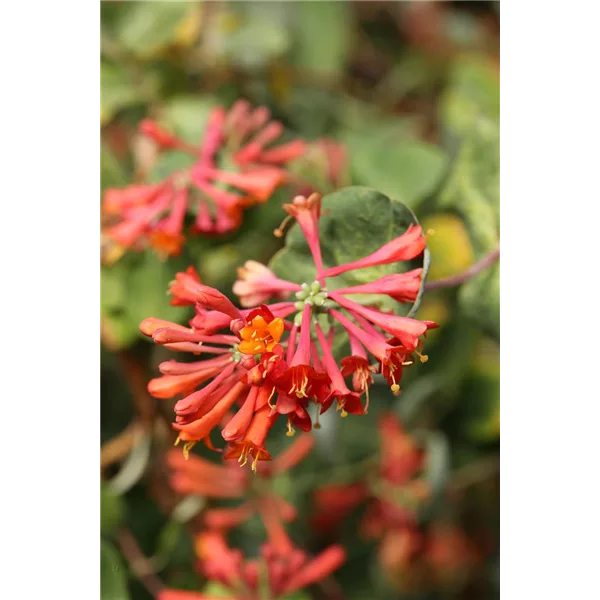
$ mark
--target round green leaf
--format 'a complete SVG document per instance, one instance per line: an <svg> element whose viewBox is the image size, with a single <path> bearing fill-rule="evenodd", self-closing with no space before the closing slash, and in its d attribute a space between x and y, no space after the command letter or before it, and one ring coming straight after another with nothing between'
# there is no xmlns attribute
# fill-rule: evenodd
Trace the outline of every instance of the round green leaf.
<svg viewBox="0 0 600 600"><path fill-rule="evenodd" d="M417 140L407 140L390 143L389 132L382 132L378 135L372 135L369 131L363 138L363 143L355 149L351 156L351 168L356 181L362 184L375 187L391 197L396 198L414 209L426 198L434 192L440 183L447 167L447 157L440 148Z"/></svg>
<svg viewBox="0 0 600 600"><path fill-rule="evenodd" d="M114 115L120 110L126 107L136 104L142 100L138 90L133 82L127 72L118 65L101 62L101 122L104 124L111 120Z"/></svg>
<svg viewBox="0 0 600 600"><path fill-rule="evenodd" d="M342 72L350 49L351 37L350 6L343 2L328 1L317 2L298 2L292 5L294 10L294 48L292 54L292 60L295 66L310 72L336 76Z"/></svg>
<svg viewBox="0 0 600 600"><path fill-rule="evenodd" d="M322 197L322 215L320 222L320 235L322 256L325 268L359 260L405 232L410 224L419 224L414 213L402 203L391 199L374 189L360 186L351 186ZM299 226L293 225L286 238L285 248L278 252L271 261L270 268L280 277L299 283L314 281L316 272L309 248ZM328 279L328 289L332 290L369 282L389 274L399 273L419 266L423 268L423 282L427 274L428 260L424 255L418 262L395 263L350 271L334 278ZM361 295L353 296L354 301L371 304L378 303L384 308L406 313L407 309L387 296Z"/></svg>

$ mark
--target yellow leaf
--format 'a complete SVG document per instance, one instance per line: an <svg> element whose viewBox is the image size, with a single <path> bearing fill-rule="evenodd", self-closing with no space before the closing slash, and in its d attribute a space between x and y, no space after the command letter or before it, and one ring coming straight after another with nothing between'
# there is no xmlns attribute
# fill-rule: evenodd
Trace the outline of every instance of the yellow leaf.
<svg viewBox="0 0 600 600"><path fill-rule="evenodd" d="M438 214L424 218L421 222L424 231L434 230L427 238L428 248L431 254L431 264L428 276L429 281L434 281L461 274L467 270L474 262L473 248L467 231L463 222L458 216L451 214Z"/></svg>

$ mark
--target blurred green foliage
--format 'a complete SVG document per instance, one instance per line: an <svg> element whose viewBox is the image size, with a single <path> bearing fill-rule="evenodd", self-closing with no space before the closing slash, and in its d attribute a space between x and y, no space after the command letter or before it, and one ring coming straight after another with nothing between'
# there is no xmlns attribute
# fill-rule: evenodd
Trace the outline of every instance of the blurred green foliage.
<svg viewBox="0 0 600 600"><path fill-rule="evenodd" d="M135 131L138 122L149 115L190 142L198 143L211 107L244 98L256 105L265 104L286 127L285 136L312 140L326 136L347 146L349 183L375 189L350 207L348 220L330 218L323 253L327 264L360 257L403 230L414 218L396 200L411 208L430 235L431 268L429 282L458 275L499 246L499 140L498 3L324 2L102 2L101 7L101 176L102 190L140 180L144 173L158 179L179 166L177 154L158 160ZM399 399L379 380L372 388L369 415L341 419L327 413L314 450L305 462L273 482L279 492L297 507L301 517L289 527L293 538L308 549L319 549L321 535L306 526L312 510L312 491L320 484L358 480L378 450L376 419L385 409L397 413L411 432L423 431L433 457L428 473L441 497L466 468L476 474L456 502L440 501L435 515L459 524L478 545L483 561L459 589L440 589L422 598L497 598L498 501L497 472L477 467L495 457L499 448L499 266L497 262L462 285L425 294L416 317L438 321L440 328L429 333L426 346L429 362L407 369ZM185 323L191 311L170 306L166 288L176 272L194 264L205 283L229 293L237 268L249 259L265 262L290 279L304 280L307 263L298 232L291 230L285 248L271 233L284 217L281 204L290 200L284 188L265 204L249 208L239 230L222 238L189 238L182 256L164 261L150 252L127 254L101 268L102 354L102 442L116 438L132 420L143 420L136 400L166 354L139 335L138 323L149 315ZM126 565L116 534L119 527L130 529L166 586L200 590L205 582L194 571L194 549L189 525L205 502L200 501L186 518L173 516L180 500L167 487L163 457L172 440L166 424L172 408L168 401L151 401L155 414L147 458L117 494L110 485L126 466L136 445L103 468L101 531L102 598L111 599L151 597ZM357 536L359 514L346 518L338 539L348 548L349 560L335 576L348 600L414 598L402 586L402 577L382 573L375 546ZM265 536L259 523L252 518L235 533L231 543L253 556ZM272 454L285 447L284 426L273 431ZM316 588L294 595L295 600L326 597ZM362 243L346 228L362 228ZM127 359L138 365L133 375Z"/></svg>

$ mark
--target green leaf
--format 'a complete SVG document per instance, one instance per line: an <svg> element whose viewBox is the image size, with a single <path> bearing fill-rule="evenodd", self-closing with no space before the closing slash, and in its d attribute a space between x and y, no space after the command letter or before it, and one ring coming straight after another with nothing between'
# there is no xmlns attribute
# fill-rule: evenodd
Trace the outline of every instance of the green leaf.
<svg viewBox="0 0 600 600"><path fill-rule="evenodd" d="M195 161L195 157L187 153L176 151L171 151L162 154L151 170L148 175L148 179L150 183L157 183L167 178L176 171L186 169L192 166Z"/></svg>
<svg viewBox="0 0 600 600"><path fill-rule="evenodd" d="M125 568L121 557L119 553L112 544L102 539L101 544L101 600L129 600L130 597L128 589Z"/></svg>
<svg viewBox="0 0 600 600"><path fill-rule="evenodd" d="M174 278L176 272L185 270L187 264L183 258L175 257L163 263L150 249L138 254L129 253L114 265L101 267L101 307L103 331L103 340L111 349L116 350L129 346L142 335L139 331L139 325L145 318L153 316L176 322L183 322L190 313L186 307L174 307L170 305L170 297L167 292L169 284Z"/></svg>
<svg viewBox="0 0 600 600"><path fill-rule="evenodd" d="M122 520L124 510L122 498L105 482L101 482L101 532L104 534L109 534L119 525Z"/></svg>
<svg viewBox="0 0 600 600"><path fill-rule="evenodd" d="M118 65L101 62L101 122L104 124L111 120L118 111L129 106L139 103L141 100L138 90L132 81L130 75Z"/></svg>
<svg viewBox="0 0 600 600"><path fill-rule="evenodd" d="M389 132L382 131L377 135L365 135L360 146L356 146L351 156L351 169L357 182L361 184L374 187L389 196L402 202L411 208L416 209L422 201L433 193L441 182L447 166L447 158L443 151L435 146L417 140L391 141Z"/></svg>
<svg viewBox="0 0 600 600"><path fill-rule="evenodd" d="M109 187L118 187L126 185L128 182L128 178L127 173L113 153L104 145L101 145L101 189L103 190Z"/></svg>
<svg viewBox="0 0 600 600"><path fill-rule="evenodd" d="M102 326L102 340L109 348L115 351L130 345L139 337L138 323L133 322L127 313L127 281L130 270L128 260L122 260L109 267L101 265L101 304Z"/></svg>
<svg viewBox="0 0 600 600"><path fill-rule="evenodd" d="M128 291L127 306L128 314L137 325L147 317L154 316L171 321L179 322L184 320L189 313L188 309L184 307L175 307L170 305L170 297L167 292L169 284L174 278L176 272L185 270L187 264L180 258L173 259L163 262L152 251L148 250L137 257L136 265L129 274L128 281Z"/></svg>
<svg viewBox="0 0 600 600"><path fill-rule="evenodd" d="M296 67L315 73L332 76L341 75L350 50L351 36L351 27L350 18L352 13L347 3L343 2L323 1L319 2L298 2L293 4L294 14L294 47L292 55L292 62Z"/></svg>
<svg viewBox="0 0 600 600"><path fill-rule="evenodd" d="M207 31L205 42L206 50L216 59L224 59L236 65L249 69L264 67L269 61L286 53L290 46L291 40L286 22L286 7L274 2L262 2L254 0L253 2L237 2L231 3L217 14Z"/></svg>
<svg viewBox="0 0 600 600"><path fill-rule="evenodd" d="M500 266L498 260L492 265L488 267L463 285L459 292L459 303L464 314L481 327L483 331L498 340L500 339Z"/></svg>
<svg viewBox="0 0 600 600"><path fill-rule="evenodd" d="M188 2L158 2L143 1L128 3L128 8L121 17L117 30L119 41L129 50L142 58L153 57L176 40L179 28L184 21L188 13L195 8L194 3Z"/></svg>
<svg viewBox="0 0 600 600"><path fill-rule="evenodd" d="M152 558L152 563L157 572L162 570L172 563L172 559L177 553L179 544L183 536L185 536L185 531L183 526L180 522L169 520L159 532L156 550Z"/></svg>
<svg viewBox="0 0 600 600"><path fill-rule="evenodd" d="M464 382L461 392L461 401L457 418L460 424L460 428L471 441L478 443L487 443L499 440L500 434L500 356L499 345L493 339L481 338L478 343L472 361L472 366Z"/></svg>
<svg viewBox="0 0 600 600"><path fill-rule="evenodd" d="M281 600L311 600L312 597L308 592L301 590L288 595L283 596L282 595Z"/></svg>
<svg viewBox="0 0 600 600"><path fill-rule="evenodd" d="M482 116L498 122L500 117L499 77L496 65L490 61L487 57L475 55L465 55L456 61L450 74L450 81L448 87L440 99L439 108L440 121L447 135L451 138L466 134L476 120Z"/></svg>
<svg viewBox="0 0 600 600"><path fill-rule="evenodd" d="M323 197L322 203L323 215L320 220L320 235L322 255L325 268L358 260L373 252L388 242L404 233L410 224L418 224L418 220L408 207L370 188L359 186L351 186ZM295 224L286 237L285 247L271 259L270 268L281 277L299 283L314 281L316 272L307 243L299 227ZM422 265L425 279L428 266L423 258L418 266L411 262L389 264L351 271L334 278L328 279L328 289L332 290L369 282L386 275L402 272ZM379 303L382 307L406 313L407 309L387 296L357 295L351 298L360 303Z"/></svg>
<svg viewBox="0 0 600 600"><path fill-rule="evenodd" d="M199 144L203 136L210 111L217 105L217 101L209 97L200 97L193 95L182 95L171 99L165 103L161 115L161 119L167 127L180 137L193 144Z"/></svg>
<svg viewBox="0 0 600 600"><path fill-rule="evenodd" d="M232 598L232 590L224 585L218 582L214 581L209 581L204 587L202 591L206 596L215 597Z"/></svg>

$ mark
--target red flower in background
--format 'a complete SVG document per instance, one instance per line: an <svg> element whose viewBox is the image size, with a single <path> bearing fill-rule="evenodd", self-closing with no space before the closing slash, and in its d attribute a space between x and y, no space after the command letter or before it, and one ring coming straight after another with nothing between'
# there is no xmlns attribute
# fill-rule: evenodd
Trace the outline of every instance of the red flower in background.
<svg viewBox="0 0 600 600"><path fill-rule="evenodd" d="M106 230L107 236L122 247L135 248L150 246L164 256L180 254L185 238L185 220L188 213L196 216L191 232L209 234L221 234L234 230L240 225L244 209L258 202L266 202L276 189L290 180L285 165L304 154L307 144L300 139L277 145L277 141L283 132L283 124L270 120L270 111L265 107L251 108L246 100L238 100L228 112L222 107L215 107L209 116L203 138L197 146L184 141L149 119L142 121L138 131L154 141L162 151L177 151L192 155L194 162L190 168L174 172L160 182L151 184L135 184L122 188L106 189L103 202L103 212L120 220ZM224 155L228 156L231 167L226 170L220 167Z"/></svg>
<svg viewBox="0 0 600 600"><path fill-rule="evenodd" d="M274 538L269 531L269 541L261 547L259 559L245 559L241 551L230 548L222 534L215 532L208 532L198 535L196 542L196 551L199 558L197 568L208 580L218 582L231 591L231 596L221 596L233 600L262 600L262 594L265 585L272 600L285 597L312 584L320 582L334 572L345 562L346 554L341 546L333 545L311 558L305 551L295 547L282 529L280 538ZM205 600L211 597L200 593L166 589L158 596L162 600ZM261 570L265 579L261 581Z"/></svg>

